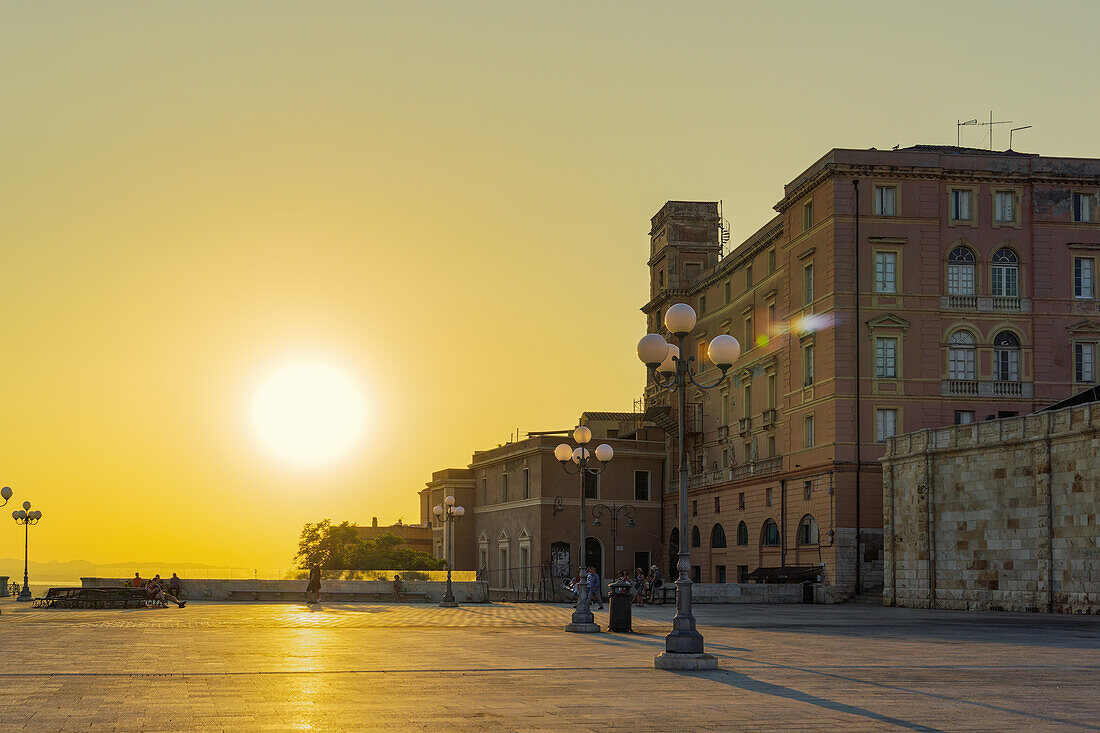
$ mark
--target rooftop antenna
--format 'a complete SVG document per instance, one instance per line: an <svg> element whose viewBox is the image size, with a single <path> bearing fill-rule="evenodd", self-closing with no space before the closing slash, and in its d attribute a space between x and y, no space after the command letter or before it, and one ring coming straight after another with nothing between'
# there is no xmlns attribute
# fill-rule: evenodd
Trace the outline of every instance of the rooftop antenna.
<svg viewBox="0 0 1100 733"><path fill-rule="evenodd" d="M988 123L984 122L978 123L980 126L989 126L989 150L993 151L993 133L995 125L1004 124L1010 124L1014 121L994 121L993 116L993 112L991 109Z"/></svg>
<svg viewBox="0 0 1100 733"><path fill-rule="evenodd" d="M1029 129L1033 126L1028 125L1024 126L1010 129L1010 137L1008 150L1012 152L1012 136L1014 132Z"/></svg>
<svg viewBox="0 0 1100 733"><path fill-rule="evenodd" d="M977 119L975 118L964 122L960 120L957 123L957 148L961 148L961 127L971 125L977 125L978 123Z"/></svg>

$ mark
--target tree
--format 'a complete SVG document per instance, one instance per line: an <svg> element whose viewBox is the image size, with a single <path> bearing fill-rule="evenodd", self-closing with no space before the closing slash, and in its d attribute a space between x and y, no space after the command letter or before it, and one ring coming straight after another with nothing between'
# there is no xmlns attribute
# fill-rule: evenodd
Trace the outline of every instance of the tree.
<svg viewBox="0 0 1100 733"><path fill-rule="evenodd" d="M328 570L439 570L445 567L445 562L426 552L412 550L406 546L404 540L394 535L387 533L368 539L359 538L355 526L346 521L338 525L332 525L331 520L325 519L319 522L305 524L300 535L298 549L295 559L299 568L306 569L316 562Z"/></svg>

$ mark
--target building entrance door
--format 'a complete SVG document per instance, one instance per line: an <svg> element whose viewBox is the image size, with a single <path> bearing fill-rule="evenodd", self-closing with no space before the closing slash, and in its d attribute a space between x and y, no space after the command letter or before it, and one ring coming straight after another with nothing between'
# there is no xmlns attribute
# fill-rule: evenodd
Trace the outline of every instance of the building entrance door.
<svg viewBox="0 0 1100 733"><path fill-rule="evenodd" d="M588 537L586 540L585 562L587 566L593 567L603 580L604 579L603 556L603 549L602 545L598 539L593 537Z"/></svg>

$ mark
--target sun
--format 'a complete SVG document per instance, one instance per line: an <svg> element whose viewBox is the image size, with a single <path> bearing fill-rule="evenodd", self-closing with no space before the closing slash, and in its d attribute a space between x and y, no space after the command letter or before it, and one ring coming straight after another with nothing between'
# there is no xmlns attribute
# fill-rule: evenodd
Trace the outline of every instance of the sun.
<svg viewBox="0 0 1100 733"><path fill-rule="evenodd" d="M274 370L263 379L253 393L250 410L251 424L260 443L281 461L301 467L314 467L329 464L348 453L361 437L364 424L364 400L361 388L335 365L321 361L303 360L286 364Z"/></svg>

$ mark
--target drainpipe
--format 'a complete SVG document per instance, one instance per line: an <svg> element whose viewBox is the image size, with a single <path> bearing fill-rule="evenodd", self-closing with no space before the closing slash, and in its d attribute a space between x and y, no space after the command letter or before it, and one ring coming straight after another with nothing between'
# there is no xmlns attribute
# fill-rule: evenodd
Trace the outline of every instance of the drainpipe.
<svg viewBox="0 0 1100 733"><path fill-rule="evenodd" d="M785 561L787 549L787 529L786 506L786 478L780 480L781 498L781 567L785 567L786 563Z"/></svg>
<svg viewBox="0 0 1100 733"><path fill-rule="evenodd" d="M852 182L853 186L855 207L855 229L854 244L855 266L855 370L856 384L855 397L856 419L855 516L856 529L855 568L855 594L861 594L861 506L862 424L861 391L861 345L860 322L860 266L859 227L860 221L859 180L854 178Z"/></svg>

